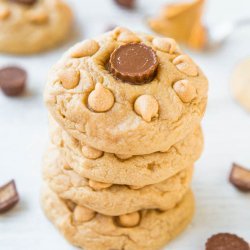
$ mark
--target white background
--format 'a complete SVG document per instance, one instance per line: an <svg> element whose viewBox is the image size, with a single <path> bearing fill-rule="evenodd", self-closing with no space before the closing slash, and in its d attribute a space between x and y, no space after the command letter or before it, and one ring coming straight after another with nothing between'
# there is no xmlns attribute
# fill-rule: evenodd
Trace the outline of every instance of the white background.
<svg viewBox="0 0 250 250"><path fill-rule="evenodd" d="M191 53L192 57L200 64L210 81L209 102L207 112L203 124L206 140L204 154L196 165L196 171L193 186L197 199L197 211L194 219L189 229L168 246L167 250L197 250L204 249L204 243L209 236L218 232L229 232L236 233L250 241L250 195L241 193L229 184L227 178L233 160L250 167L250 116L234 102L231 96L229 85L231 71L239 61L250 55L250 27L237 31L223 48L217 51L208 53ZM0 215L0 250L64 250L73 249L43 216L39 203L39 196L41 181L41 159L48 140L47 121L47 112L43 104L42 95L48 69L59 57L69 44L58 49L44 54L27 57L12 57L0 55L0 66L11 64L19 64L26 68L29 74L28 93L20 98L7 98L0 93L0 183L3 184L12 178L16 180L21 197L21 202L10 212L4 215ZM127 26L139 31L148 31L144 21L143 16L156 11L165 0L140 0L140 12L129 12L119 9L108 0L70 0L69 2L74 10L76 16L77 28L80 34L80 38L96 36L100 33L110 24L117 24ZM217 24L222 21L235 20L246 16L250 17L250 0L208 0L205 19L210 24Z"/></svg>

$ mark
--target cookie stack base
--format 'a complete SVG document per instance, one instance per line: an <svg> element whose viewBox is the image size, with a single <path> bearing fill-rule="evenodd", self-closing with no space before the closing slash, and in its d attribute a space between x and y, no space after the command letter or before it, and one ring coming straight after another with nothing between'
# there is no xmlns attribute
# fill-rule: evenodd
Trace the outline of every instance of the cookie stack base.
<svg viewBox="0 0 250 250"><path fill-rule="evenodd" d="M97 213L92 220L79 224L74 223L73 212L67 205L66 201L61 199L45 185L42 192L42 207L46 215L49 219L58 229L70 243L86 250L110 250L111 245L112 249L121 250L154 250L159 249L183 231L191 221L194 211L194 198L192 192L190 191L186 194L184 198L175 208L162 212L155 210L144 210L140 212L141 216L140 224L138 226L129 228L119 226L116 222L116 217L106 216Z"/></svg>

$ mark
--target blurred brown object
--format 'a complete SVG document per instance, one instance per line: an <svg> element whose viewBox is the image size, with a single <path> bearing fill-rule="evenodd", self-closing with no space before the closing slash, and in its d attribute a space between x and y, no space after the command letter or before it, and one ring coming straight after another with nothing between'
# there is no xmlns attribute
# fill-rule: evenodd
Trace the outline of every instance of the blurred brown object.
<svg viewBox="0 0 250 250"><path fill-rule="evenodd" d="M203 12L203 7L206 0L195 0L190 3L175 3L164 6L161 10L159 16L151 18L147 21L152 30L160 34L173 38L182 43L192 48L197 49L202 49L206 44L207 38L207 34L206 29L203 25L201 20Z"/></svg>
<svg viewBox="0 0 250 250"><path fill-rule="evenodd" d="M250 170L247 169L235 163L233 163L231 171L229 178L229 181L236 187L240 190L242 191L249 192L250 190Z"/></svg>
<svg viewBox="0 0 250 250"><path fill-rule="evenodd" d="M15 182L16 181L12 180L6 184L5 185L0 187L0 214L4 213L12 209L19 201L19 195L17 191Z"/></svg>
<svg viewBox="0 0 250 250"><path fill-rule="evenodd" d="M133 0L114 0L115 2L115 3L124 8L130 9L134 9L135 7L135 2L137 1Z"/></svg>
<svg viewBox="0 0 250 250"><path fill-rule="evenodd" d="M17 96L21 95L24 91L26 86L27 74L27 72L23 69L20 67L12 66L10 66L0 69L0 88L6 96Z"/></svg>

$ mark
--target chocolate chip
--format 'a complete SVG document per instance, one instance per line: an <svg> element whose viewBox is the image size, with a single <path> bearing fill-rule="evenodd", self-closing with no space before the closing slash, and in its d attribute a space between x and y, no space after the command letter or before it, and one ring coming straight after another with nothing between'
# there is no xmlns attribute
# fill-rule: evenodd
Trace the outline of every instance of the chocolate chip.
<svg viewBox="0 0 250 250"><path fill-rule="evenodd" d="M242 191L250 191L250 170L247 169L239 165L234 163L232 167L230 175L229 180L233 185Z"/></svg>
<svg viewBox="0 0 250 250"><path fill-rule="evenodd" d="M120 46L116 49L111 55L109 62L108 70L116 77L123 81L128 82L132 84L143 84L151 81L155 74L158 66L158 60L156 54L151 47L149 47L142 43L131 43Z"/></svg>
<svg viewBox="0 0 250 250"><path fill-rule="evenodd" d="M250 250L249 244L243 239L237 236L237 235L226 233L219 233L209 238L206 244L206 250Z"/></svg>
<svg viewBox="0 0 250 250"><path fill-rule="evenodd" d="M133 0L114 0L116 4L117 4L122 7L129 9L133 9L135 6L135 2L137 1Z"/></svg>
<svg viewBox="0 0 250 250"><path fill-rule="evenodd" d="M5 67L7 68L2 68L0 71L0 87L5 94L9 96L16 96L20 95L24 91L26 83L27 75L26 71L18 67Z"/></svg>
<svg viewBox="0 0 250 250"><path fill-rule="evenodd" d="M10 1L22 4L31 5L37 2L37 0L10 0Z"/></svg>
<svg viewBox="0 0 250 250"><path fill-rule="evenodd" d="M17 192L16 186L14 180L13 180L1 187L0 188L0 213L3 213L8 211L12 208L17 204L19 200L19 196Z"/></svg>

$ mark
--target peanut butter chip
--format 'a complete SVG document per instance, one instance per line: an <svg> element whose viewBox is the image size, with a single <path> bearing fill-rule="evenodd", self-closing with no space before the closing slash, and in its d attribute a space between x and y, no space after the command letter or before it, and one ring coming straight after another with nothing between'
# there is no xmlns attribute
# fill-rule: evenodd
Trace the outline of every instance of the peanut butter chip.
<svg viewBox="0 0 250 250"><path fill-rule="evenodd" d="M27 16L31 23L36 24L42 24L48 21L48 16L47 12L43 9L33 9L29 11L28 10Z"/></svg>
<svg viewBox="0 0 250 250"><path fill-rule="evenodd" d="M89 186L95 190L101 190L109 187L113 185L109 183L107 183L99 182L91 180L89 180Z"/></svg>
<svg viewBox="0 0 250 250"><path fill-rule="evenodd" d="M157 101L153 96L149 95L142 95L137 98L134 104L134 109L136 113L142 117L145 121L149 122L151 121L153 117L157 117L158 116L159 106Z"/></svg>
<svg viewBox="0 0 250 250"><path fill-rule="evenodd" d="M63 169L66 170L70 170L71 172L72 168L67 164L65 164L64 166L63 164Z"/></svg>
<svg viewBox="0 0 250 250"><path fill-rule="evenodd" d="M119 27L119 26L115 28L114 28L112 32L114 36L114 39L117 39L121 33L131 32L133 32L128 29L123 27Z"/></svg>
<svg viewBox="0 0 250 250"><path fill-rule="evenodd" d="M185 103L191 102L196 96L196 89L192 86L188 80L181 80L174 83L173 88L181 100Z"/></svg>
<svg viewBox="0 0 250 250"><path fill-rule="evenodd" d="M4 20L8 18L10 15L10 9L6 6L0 6L0 20Z"/></svg>
<svg viewBox="0 0 250 250"><path fill-rule="evenodd" d="M83 42L74 46L71 52L71 57L76 58L78 58L90 56L94 55L99 49L100 47L98 43L94 40L87 40Z"/></svg>
<svg viewBox="0 0 250 250"><path fill-rule="evenodd" d="M187 75L192 76L196 76L198 75L198 71L197 67L190 58L186 55L179 55L173 60L173 64L176 65L177 69L182 72L186 74Z"/></svg>
<svg viewBox="0 0 250 250"><path fill-rule="evenodd" d="M179 51L179 50L178 46L174 39L168 38L154 38L152 43L155 48L160 50L164 52L166 52L172 54L178 51Z"/></svg>
<svg viewBox="0 0 250 250"><path fill-rule="evenodd" d="M105 112L111 109L115 101L113 94L109 89L105 88L102 84L98 83L97 82L95 89L90 94L88 98L88 104L91 109L96 112Z"/></svg>
<svg viewBox="0 0 250 250"><path fill-rule="evenodd" d="M138 36L137 36L132 32L128 30L123 30L125 31L121 32L117 39L120 42L129 43L136 42L134 43L139 42L140 42L140 40Z"/></svg>
<svg viewBox="0 0 250 250"><path fill-rule="evenodd" d="M82 148L82 152L85 157L91 159L95 159L100 158L103 154L103 152L97 149L93 148L89 146L83 146Z"/></svg>
<svg viewBox="0 0 250 250"><path fill-rule="evenodd" d="M68 89L72 89L76 87L78 85L80 78L80 72L77 70L68 69L60 72L59 73L59 78L64 88Z"/></svg>
<svg viewBox="0 0 250 250"><path fill-rule="evenodd" d="M75 222L80 223L81 223L89 221L94 218L95 214L95 212L94 211L89 209L85 207L80 206L76 206L73 213L73 217Z"/></svg>
<svg viewBox="0 0 250 250"><path fill-rule="evenodd" d="M134 227L138 225L140 221L140 216L139 212L136 212L132 213L119 216L118 218L118 222L120 226L127 227Z"/></svg>

